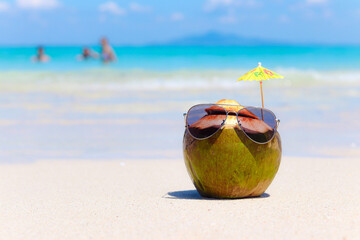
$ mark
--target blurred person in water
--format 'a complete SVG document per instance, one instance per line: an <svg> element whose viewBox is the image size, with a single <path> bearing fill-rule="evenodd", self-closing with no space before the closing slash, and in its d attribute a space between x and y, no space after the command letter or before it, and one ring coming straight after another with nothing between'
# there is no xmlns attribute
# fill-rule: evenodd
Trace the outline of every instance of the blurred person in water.
<svg viewBox="0 0 360 240"><path fill-rule="evenodd" d="M99 54L91 49L87 47L85 47L82 49L82 53L77 56L77 59L81 61L86 60L93 59L97 59L99 56Z"/></svg>
<svg viewBox="0 0 360 240"><path fill-rule="evenodd" d="M113 49L110 45L107 39L105 37L101 39L101 59L103 63L107 63L115 61L117 58L115 53Z"/></svg>
<svg viewBox="0 0 360 240"><path fill-rule="evenodd" d="M40 46L37 49L37 54L32 57L31 60L34 62L44 62L42 63L50 61L50 57L47 55L45 53L44 47Z"/></svg>

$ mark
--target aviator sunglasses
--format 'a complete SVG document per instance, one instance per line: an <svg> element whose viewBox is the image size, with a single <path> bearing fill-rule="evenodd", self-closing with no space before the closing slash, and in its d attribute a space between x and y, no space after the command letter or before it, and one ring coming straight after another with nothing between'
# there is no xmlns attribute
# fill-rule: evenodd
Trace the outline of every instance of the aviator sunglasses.
<svg viewBox="0 0 360 240"><path fill-rule="evenodd" d="M265 108L253 107L244 107L236 105L218 104L200 104L192 107L184 114L187 130L192 137L196 139L201 140L209 138L219 131L224 125L228 116L236 116L238 125L248 138L254 142L260 144L264 144L270 142L275 136L280 120L278 120L273 112ZM226 105L227 109L224 108Z"/></svg>

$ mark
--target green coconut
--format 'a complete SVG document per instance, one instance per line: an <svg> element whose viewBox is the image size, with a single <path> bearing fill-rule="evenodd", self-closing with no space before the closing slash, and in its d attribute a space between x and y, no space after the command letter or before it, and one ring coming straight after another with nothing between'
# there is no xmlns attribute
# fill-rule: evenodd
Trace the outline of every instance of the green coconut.
<svg viewBox="0 0 360 240"><path fill-rule="evenodd" d="M272 140L265 144L259 144L254 142L246 136L239 126L237 122L236 116L229 115L222 129L208 139L200 140L195 139L185 130L183 142L183 150L185 163L189 174L198 192L204 197L221 198L233 198L254 197L262 195L266 190L273 180L279 168L281 157L281 140L278 131ZM237 104L240 106L237 102L229 100L222 100L217 103Z"/></svg>

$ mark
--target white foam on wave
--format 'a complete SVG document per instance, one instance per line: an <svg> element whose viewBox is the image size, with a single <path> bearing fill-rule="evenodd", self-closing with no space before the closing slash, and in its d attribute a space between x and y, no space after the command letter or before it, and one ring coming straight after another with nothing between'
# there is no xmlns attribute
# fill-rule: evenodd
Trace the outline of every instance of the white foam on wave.
<svg viewBox="0 0 360 240"><path fill-rule="evenodd" d="M245 88L254 86L254 84L247 82L237 83L236 80L248 70L238 70L234 69L220 70L188 70L166 71L125 70L103 69L93 69L84 71L62 72L49 71L37 72L32 71L0 72L0 84L4 87L14 87L15 85L20 89L37 86L40 89L47 88L78 89L85 89L94 90L98 89L121 90L127 91L132 90L178 90L207 89L224 89ZM277 86L314 86L323 84L341 86L360 86L360 71L325 71L289 69L276 69L277 72L285 76L285 79L271 80L266 84Z"/></svg>

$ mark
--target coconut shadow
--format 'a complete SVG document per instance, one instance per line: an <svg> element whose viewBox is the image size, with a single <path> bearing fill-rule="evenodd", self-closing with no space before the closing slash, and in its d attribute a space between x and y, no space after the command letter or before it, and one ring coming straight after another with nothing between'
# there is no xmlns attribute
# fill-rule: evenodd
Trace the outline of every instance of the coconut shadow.
<svg viewBox="0 0 360 240"><path fill-rule="evenodd" d="M178 191L168 192L167 194L163 196L163 198L172 199L200 200L235 200L254 199L259 199L266 198L270 197L270 195L266 193L263 193L262 195L255 197L234 198L209 198L201 196L196 190L186 190L182 191Z"/></svg>

